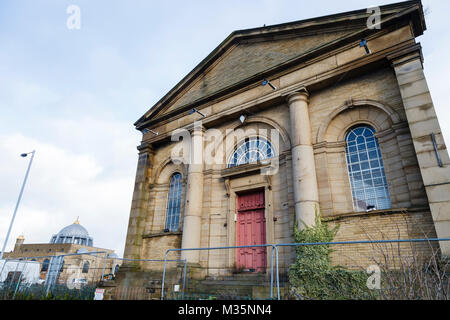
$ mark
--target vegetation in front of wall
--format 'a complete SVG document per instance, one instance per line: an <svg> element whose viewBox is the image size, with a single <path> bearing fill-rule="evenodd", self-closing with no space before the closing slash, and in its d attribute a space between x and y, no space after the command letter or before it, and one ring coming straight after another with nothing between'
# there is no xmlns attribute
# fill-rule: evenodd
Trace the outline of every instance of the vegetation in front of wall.
<svg viewBox="0 0 450 320"><path fill-rule="evenodd" d="M290 266L289 273L289 281L291 289L291 294L294 299L308 300L347 300L376 299L375 292L368 289L366 284L368 276L366 272L349 270L343 267L333 266L330 255L333 249L328 245L313 245L309 246L300 246L296 247L296 261ZM338 227L330 228L327 223L322 223L319 214L316 214L316 224L312 227L307 227L302 230L295 229L295 243L321 243L332 242L338 231Z"/></svg>
<svg viewBox="0 0 450 320"><path fill-rule="evenodd" d="M54 285L46 296L46 287L43 285L36 285L26 286L22 285L22 287L18 289L14 296L15 286L6 286L2 289L0 289L0 300L72 300L93 300L95 293L95 287L91 286L85 286L79 289L70 289L63 285Z"/></svg>

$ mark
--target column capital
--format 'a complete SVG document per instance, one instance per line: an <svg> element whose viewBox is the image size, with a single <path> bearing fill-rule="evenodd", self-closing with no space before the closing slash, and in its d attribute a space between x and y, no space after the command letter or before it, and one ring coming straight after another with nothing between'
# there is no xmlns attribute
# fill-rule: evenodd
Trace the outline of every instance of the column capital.
<svg viewBox="0 0 450 320"><path fill-rule="evenodd" d="M299 100L307 102L309 102L309 99L310 95L308 91L305 87L302 87L286 94L285 97L289 104L290 104L295 101Z"/></svg>
<svg viewBox="0 0 450 320"><path fill-rule="evenodd" d="M194 136L202 136L205 132L205 128L203 127L201 128L194 128L190 130L191 135Z"/></svg>
<svg viewBox="0 0 450 320"><path fill-rule="evenodd" d="M141 145L137 146L137 150L138 150L140 155L143 154L153 154L155 153L154 149L152 145L146 142L142 142Z"/></svg>
<svg viewBox="0 0 450 320"><path fill-rule="evenodd" d="M399 52L397 52L387 56L387 58L390 62L392 67L394 68L402 65L411 61L418 60L420 60L420 62L423 68L423 62L424 60L422 50L420 44L417 44L412 47L406 49Z"/></svg>
<svg viewBox="0 0 450 320"><path fill-rule="evenodd" d="M203 134L206 130L206 129L201 123L201 121L197 121L195 122L186 129L193 135L198 135Z"/></svg>

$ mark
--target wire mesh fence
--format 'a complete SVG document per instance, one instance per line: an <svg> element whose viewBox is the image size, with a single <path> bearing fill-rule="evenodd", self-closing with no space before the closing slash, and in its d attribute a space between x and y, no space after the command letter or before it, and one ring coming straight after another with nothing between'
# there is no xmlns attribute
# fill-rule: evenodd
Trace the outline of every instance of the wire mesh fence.
<svg viewBox="0 0 450 320"><path fill-rule="evenodd" d="M280 247L286 246L296 248L296 261L288 268L279 271L286 274L289 282L289 289L283 292L282 299L305 300L344 300L446 300L450 299L449 260L441 255L439 248L438 239L414 239L406 240L355 241L324 243L281 244ZM449 239L440 239L440 241L449 241Z"/></svg>
<svg viewBox="0 0 450 320"><path fill-rule="evenodd" d="M246 269L233 266L228 267L210 264L205 266L188 265L185 280L186 285L184 291L180 292L167 275L171 270L168 268L164 282L163 299L172 300L237 300L270 299L271 295L271 273L272 271L270 266L259 267L258 269Z"/></svg>
<svg viewBox="0 0 450 320"><path fill-rule="evenodd" d="M107 298L113 300L159 300L161 294L162 280L164 276L164 264L167 268L167 272L165 278L166 284L170 287L169 291L171 295L180 299L185 299L186 279L188 278L187 271L187 264L186 260L174 259L163 260L153 259L128 259L122 258L117 260L122 261L121 271L117 275L114 282L108 283L102 282L103 287L110 289Z"/></svg>
<svg viewBox="0 0 450 320"><path fill-rule="evenodd" d="M47 256L28 257L0 260L0 299L7 300L11 299L30 300L56 299L85 300L89 300L93 299L95 290L99 283L104 280L105 274L114 272L113 260L108 257L108 252L85 252L81 253Z"/></svg>
<svg viewBox="0 0 450 320"><path fill-rule="evenodd" d="M281 244L272 245L183 249L171 249L166 252L165 260L110 258L106 253L77 254L4 260L0 261L0 299L54 299L93 300L96 288L104 288L105 294L104 299L119 300L149 300L153 299L180 300L268 300L272 299L295 300L446 300L450 299L449 261L440 254L439 243L450 239L410 239L406 240L374 240L360 241ZM192 252L197 252L200 263L192 264L187 259Z"/></svg>
<svg viewBox="0 0 450 320"><path fill-rule="evenodd" d="M166 252L165 259L172 254L183 252L188 256L196 255L200 259L201 263L197 265L188 263L184 296L174 293L166 280L166 275L170 270L166 263L164 267L161 294L161 299L210 300L233 300L272 299L274 295L274 285L277 265L276 260L278 250L274 245L269 244L265 245L186 249L171 249Z"/></svg>
<svg viewBox="0 0 450 320"><path fill-rule="evenodd" d="M206 300L248 300L273 299L296 300L417 300L446 300L450 299L449 260L442 256L439 249L439 241L449 241L450 239L408 239L406 240L378 240L287 244L267 245L272 254L266 254L265 259L258 259L255 248L233 247L194 249L174 249L167 252L166 257L170 252L189 251L197 251L208 252L201 266L189 266L187 273L185 299ZM161 299L178 299L180 297L165 291L164 278ZM240 260L240 256L244 248L250 253L250 261Z"/></svg>

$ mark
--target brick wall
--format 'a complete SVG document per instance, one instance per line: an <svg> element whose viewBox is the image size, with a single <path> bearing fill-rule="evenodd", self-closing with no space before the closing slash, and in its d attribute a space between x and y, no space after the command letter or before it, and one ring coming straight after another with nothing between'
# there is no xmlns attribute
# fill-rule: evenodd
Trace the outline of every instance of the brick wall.
<svg viewBox="0 0 450 320"><path fill-rule="evenodd" d="M335 242L346 241L387 240L436 238L436 234L430 211L426 211L400 212L370 213L366 215L351 217L346 217L329 221L330 228L339 225L339 229ZM402 244L363 244L341 245L333 246L332 260L334 264L357 268L367 268L367 266L377 264L385 261L384 253L388 256L389 264L398 266L399 258L407 259L413 255L427 257L434 251L438 249L438 243L417 243L413 244L407 243Z"/></svg>

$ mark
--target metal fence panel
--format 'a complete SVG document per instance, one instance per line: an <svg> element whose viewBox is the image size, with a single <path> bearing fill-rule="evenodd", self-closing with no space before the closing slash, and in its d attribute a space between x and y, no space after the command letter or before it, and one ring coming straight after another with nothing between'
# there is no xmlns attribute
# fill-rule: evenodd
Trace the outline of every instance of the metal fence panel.
<svg viewBox="0 0 450 320"><path fill-rule="evenodd" d="M99 252L50 256L46 279L36 279L38 262L30 261L31 257L0 261L0 299L93 299L97 287L114 289L108 299L127 300L156 299L189 300L231 300L286 299L298 300L335 299L367 300L420 299L429 300L450 298L449 261L441 257L438 243L449 239L408 239L404 240L378 240L335 242L281 244L272 245L179 249L167 249L164 260L112 258L106 271L107 252ZM231 263L242 250L251 254L256 247L259 253L265 250L267 263L256 269L245 269ZM180 251L199 250L201 263L196 265L188 264L186 260L169 259L171 254L179 258ZM84 261L89 261L91 279L87 282ZM125 270L116 274L118 264Z"/></svg>

